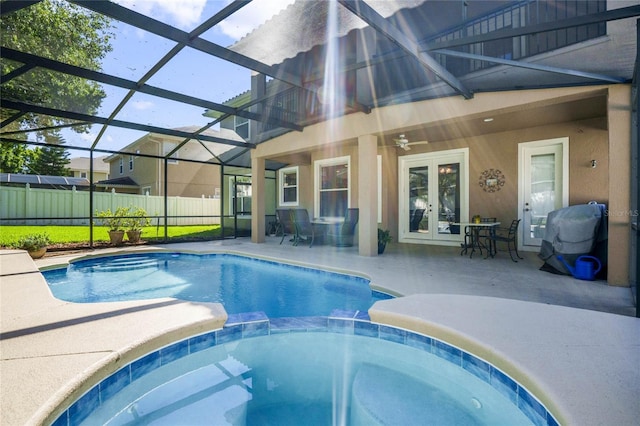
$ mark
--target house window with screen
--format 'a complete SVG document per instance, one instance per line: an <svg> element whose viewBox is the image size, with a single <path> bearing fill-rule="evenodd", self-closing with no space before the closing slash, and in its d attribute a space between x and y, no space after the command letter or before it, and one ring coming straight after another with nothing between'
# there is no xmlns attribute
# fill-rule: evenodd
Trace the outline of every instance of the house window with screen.
<svg viewBox="0 0 640 426"><path fill-rule="evenodd" d="M134 167L133 168L134 162L134 156L129 156L129 170L132 171Z"/></svg>
<svg viewBox="0 0 640 426"><path fill-rule="evenodd" d="M298 206L298 167L291 167L280 169L279 174L280 189L279 194L279 204L282 206Z"/></svg>
<svg viewBox="0 0 640 426"><path fill-rule="evenodd" d="M249 140L250 135L249 126L249 119L242 117L235 116L235 132L241 137L246 140Z"/></svg>
<svg viewBox="0 0 640 426"><path fill-rule="evenodd" d="M316 216L335 218L344 217L346 209L349 207L350 191L350 156L323 160L315 161L315 178Z"/></svg>
<svg viewBox="0 0 640 426"><path fill-rule="evenodd" d="M119 159L119 173L122 174L123 174L124 165L123 164L123 159L121 156Z"/></svg>

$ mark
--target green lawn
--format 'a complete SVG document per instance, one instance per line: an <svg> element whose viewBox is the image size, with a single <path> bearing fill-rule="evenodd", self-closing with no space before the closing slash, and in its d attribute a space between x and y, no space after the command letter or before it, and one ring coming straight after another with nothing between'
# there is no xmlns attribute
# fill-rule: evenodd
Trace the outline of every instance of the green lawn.
<svg viewBox="0 0 640 426"><path fill-rule="evenodd" d="M0 246L5 247L9 247L21 237L25 235L47 233L53 244L60 244L81 243L89 241L89 226L56 226L52 225L16 226L0 225ZM221 230L220 225L194 225L190 226L168 226L168 237L172 239L197 240L195 239L208 240L220 237ZM164 238L164 227L149 226L151 227L143 227L142 240L155 240ZM94 242L105 242L109 241L109 236L105 227L96 226L94 229Z"/></svg>

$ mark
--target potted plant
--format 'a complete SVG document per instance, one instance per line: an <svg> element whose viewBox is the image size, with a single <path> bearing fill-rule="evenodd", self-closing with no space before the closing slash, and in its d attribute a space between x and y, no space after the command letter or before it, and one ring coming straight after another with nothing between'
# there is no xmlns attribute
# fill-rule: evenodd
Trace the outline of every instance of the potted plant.
<svg viewBox="0 0 640 426"><path fill-rule="evenodd" d="M47 246L52 243L47 233L42 233L40 234L31 234L21 237L14 245L15 248L26 250L32 258L36 259L40 258L44 256L47 250Z"/></svg>
<svg viewBox="0 0 640 426"><path fill-rule="evenodd" d="M114 213L109 209L97 212L96 215L100 224L107 227L111 245L118 245L122 243L124 236L124 222L129 213L129 208L123 207L118 207Z"/></svg>
<svg viewBox="0 0 640 426"><path fill-rule="evenodd" d="M382 254L386 248L386 244L390 242L392 239L389 230L384 230L380 228L378 228L378 254Z"/></svg>
<svg viewBox="0 0 640 426"><path fill-rule="evenodd" d="M133 208L129 208L127 212L127 216L124 220L124 224L129 242L134 243L139 242L142 230L142 228L150 225L150 220L147 216L146 210L140 207Z"/></svg>

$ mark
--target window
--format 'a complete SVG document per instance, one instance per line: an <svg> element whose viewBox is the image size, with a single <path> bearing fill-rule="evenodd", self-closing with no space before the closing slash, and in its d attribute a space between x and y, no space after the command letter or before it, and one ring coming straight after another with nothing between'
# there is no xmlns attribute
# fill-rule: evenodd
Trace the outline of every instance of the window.
<svg viewBox="0 0 640 426"><path fill-rule="evenodd" d="M315 216L320 217L344 217L346 209L349 208L350 192L350 156L324 160L315 161Z"/></svg>
<svg viewBox="0 0 640 426"><path fill-rule="evenodd" d="M250 132L249 119L242 117L235 116L235 122L234 124L235 128L235 132L241 137L246 140L249 140Z"/></svg>
<svg viewBox="0 0 640 426"><path fill-rule="evenodd" d="M122 174L123 174L124 167L123 158L124 157L120 157L119 160L119 173Z"/></svg>
<svg viewBox="0 0 640 426"><path fill-rule="evenodd" d="M80 172L80 177L83 178L87 178L87 172Z"/></svg>
<svg viewBox="0 0 640 426"><path fill-rule="evenodd" d="M130 155L129 158L129 170L132 171L133 169L134 160L134 156Z"/></svg>
<svg viewBox="0 0 640 426"><path fill-rule="evenodd" d="M282 206L298 206L298 167L291 167L289 168L284 168L279 171L279 204Z"/></svg>
<svg viewBox="0 0 640 426"><path fill-rule="evenodd" d="M167 142L163 142L163 156L165 156L175 149L177 145L176 143ZM168 159L168 164L178 164L178 152L173 153L171 158Z"/></svg>

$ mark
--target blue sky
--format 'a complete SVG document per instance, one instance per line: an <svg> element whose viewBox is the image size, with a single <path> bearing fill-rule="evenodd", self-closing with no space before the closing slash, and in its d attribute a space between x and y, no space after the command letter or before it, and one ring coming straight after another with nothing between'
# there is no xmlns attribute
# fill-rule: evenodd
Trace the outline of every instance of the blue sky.
<svg viewBox="0 0 640 426"><path fill-rule="evenodd" d="M147 84L221 103L249 89L250 85L250 70L208 56L191 48L185 48L159 72L149 79ZM160 59L174 47L175 43L119 22L114 22L115 37L112 41L113 51L103 60L103 71L130 80L138 81ZM121 5L188 32L226 6L229 0L117 0ZM115 118L121 120L173 128L191 125L202 126L212 120L202 117L203 109L192 107L137 93ZM225 47L229 46L290 4L294 0L254 0L230 18L202 35L203 38ZM146 133L110 127L99 142L96 148L119 149L136 140ZM98 115L107 118L126 95L126 90L103 86L107 94ZM103 126L94 125L89 134L64 133L68 145L89 146ZM73 153L71 157L87 155Z"/></svg>

